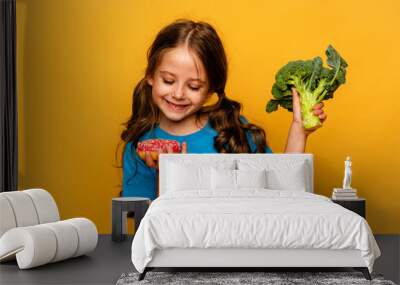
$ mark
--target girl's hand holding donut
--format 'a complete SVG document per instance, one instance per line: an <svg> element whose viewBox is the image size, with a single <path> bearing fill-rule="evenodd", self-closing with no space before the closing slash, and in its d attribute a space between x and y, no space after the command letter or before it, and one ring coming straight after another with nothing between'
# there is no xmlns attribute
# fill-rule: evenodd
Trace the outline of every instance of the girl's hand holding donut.
<svg viewBox="0 0 400 285"><path fill-rule="evenodd" d="M158 157L160 153L187 153L187 142L183 142L181 147L178 141L173 140L169 140L157 139L155 140L148 140L138 143L137 151L140 158L145 162L148 167L156 169L158 172Z"/></svg>

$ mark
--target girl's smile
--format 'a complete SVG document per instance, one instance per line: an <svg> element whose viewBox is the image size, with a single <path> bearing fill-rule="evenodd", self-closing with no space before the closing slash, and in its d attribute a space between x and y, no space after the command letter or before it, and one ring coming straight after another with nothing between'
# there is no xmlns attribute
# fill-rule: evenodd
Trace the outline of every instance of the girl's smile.
<svg viewBox="0 0 400 285"><path fill-rule="evenodd" d="M165 99L164 100L167 104L171 110L181 111L186 109L190 104L176 104L169 101Z"/></svg>

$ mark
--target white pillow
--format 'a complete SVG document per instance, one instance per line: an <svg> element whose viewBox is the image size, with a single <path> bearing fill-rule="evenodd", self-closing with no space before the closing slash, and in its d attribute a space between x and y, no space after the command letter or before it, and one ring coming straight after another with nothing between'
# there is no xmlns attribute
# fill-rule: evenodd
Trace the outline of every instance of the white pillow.
<svg viewBox="0 0 400 285"><path fill-rule="evenodd" d="M236 184L237 186L236 179L236 170L228 169L217 169L213 167L212 166L211 175L211 179L212 183L211 188L212 190L225 189L232 190L236 190Z"/></svg>
<svg viewBox="0 0 400 285"><path fill-rule="evenodd" d="M237 184L238 188L267 188L267 173L266 169L263 169L259 170L236 170L237 178Z"/></svg>
<svg viewBox="0 0 400 285"><path fill-rule="evenodd" d="M167 191L181 191L193 189L210 189L210 167L200 167L192 166L188 167L184 165L174 163L170 163L168 167L168 172L169 174L167 180Z"/></svg>
<svg viewBox="0 0 400 285"><path fill-rule="evenodd" d="M267 171L266 179L267 183L267 187L265 188L276 190L283 190L306 191L308 183L308 163L304 160L290 160L276 159L272 160L250 159L238 159L238 168L241 170L249 170L266 169Z"/></svg>
<svg viewBox="0 0 400 285"><path fill-rule="evenodd" d="M212 168L211 173L211 183L212 181L211 189L214 190L222 189L229 190L237 190L241 188L266 188L267 184L267 178L265 169L259 170L234 170L218 169Z"/></svg>
<svg viewBox="0 0 400 285"><path fill-rule="evenodd" d="M305 168L300 166L295 168L291 169L280 170L274 169L267 171L267 182L268 180L267 187L268 189L281 190L306 191L307 184L306 181Z"/></svg>
<svg viewBox="0 0 400 285"><path fill-rule="evenodd" d="M211 165L199 164L192 163L185 161L169 162L167 166L167 173L168 175L166 183L166 191L180 191L198 189L202 189L211 190L211 169L224 169L224 171L228 171L235 168L235 161L233 160L227 161L223 160L219 160L211 163Z"/></svg>

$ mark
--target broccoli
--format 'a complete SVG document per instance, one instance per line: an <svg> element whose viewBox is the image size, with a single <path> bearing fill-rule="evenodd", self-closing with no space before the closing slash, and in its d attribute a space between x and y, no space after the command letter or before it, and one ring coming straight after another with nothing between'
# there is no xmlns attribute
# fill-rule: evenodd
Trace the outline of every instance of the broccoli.
<svg viewBox="0 0 400 285"><path fill-rule="evenodd" d="M321 57L316 57L311 60L303 60L291 61L281 68L277 73L275 77L275 82L272 87L272 94L274 98L269 101L266 106L266 112L270 113L277 110L279 105L291 112L293 111L292 100L292 93L291 88L294 87L300 95L301 110L304 128L311 129L321 125L319 117L314 115L312 109L314 105L324 100L333 98L333 94L340 85L345 83L345 79L347 63L330 44L326 51L327 59L327 63L330 68L323 67Z"/></svg>

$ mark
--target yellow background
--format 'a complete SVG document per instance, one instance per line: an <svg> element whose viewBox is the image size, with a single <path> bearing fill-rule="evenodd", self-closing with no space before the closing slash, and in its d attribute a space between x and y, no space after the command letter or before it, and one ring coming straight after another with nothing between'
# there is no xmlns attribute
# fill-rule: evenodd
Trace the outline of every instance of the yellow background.
<svg viewBox="0 0 400 285"><path fill-rule="evenodd" d="M181 17L207 21L215 27L225 46L229 63L227 95L241 102L244 106L243 113L250 121L264 127L273 152L283 152L292 114L283 109L271 114L264 112L266 102L271 98L270 90L277 70L290 60L307 59L320 55L325 62L325 48L331 43L348 62L347 83L339 88L333 100L325 101L325 108L328 118L323 127L309 137L306 151L315 154L315 193L330 196L333 187L340 187L342 183L345 156L350 155L353 161L353 186L360 196L367 198L367 219L375 233L400 233L400 170L399 100L400 64L399 50L400 2L395 0L369 1L295 1L291 0L269 1L181 1L67 0L17 0L17 60L19 124L19 189L43 187L54 195L63 219L81 216L94 220L100 233L111 233L111 198L118 195L123 170L115 168L114 154L123 128L121 124L130 117L132 90L145 71L147 49L160 28Z"/></svg>

